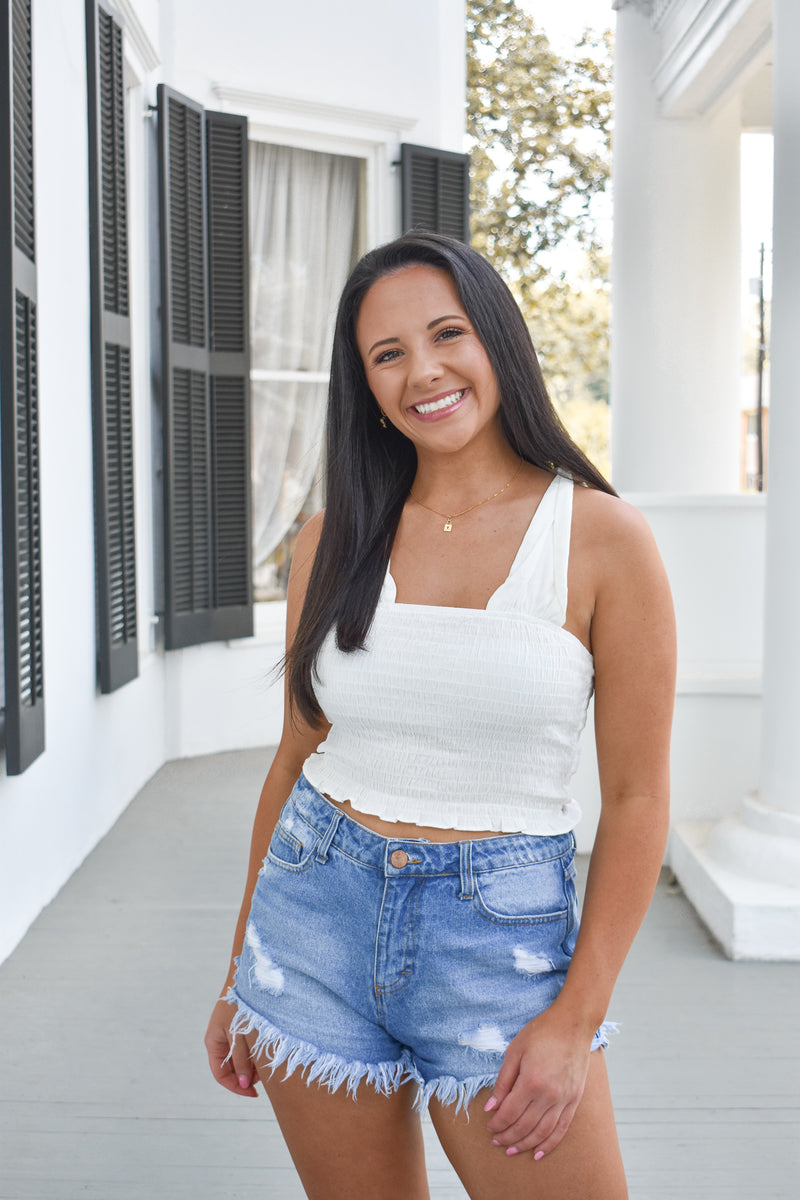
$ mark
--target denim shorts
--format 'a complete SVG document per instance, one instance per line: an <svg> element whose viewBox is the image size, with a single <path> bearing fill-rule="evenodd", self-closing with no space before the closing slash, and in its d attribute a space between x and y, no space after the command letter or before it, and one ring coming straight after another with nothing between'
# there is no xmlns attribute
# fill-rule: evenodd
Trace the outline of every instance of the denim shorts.
<svg viewBox="0 0 800 1200"><path fill-rule="evenodd" d="M231 1027L233 1035L257 1033L253 1057L264 1055L271 1067L304 1068L306 1081L354 1091L362 1081L387 1095L411 1079L418 1085L417 1108L424 1108L432 1096L459 1109L495 1080L507 1045L523 1026L552 1003L563 984L578 932L573 835L535 836L520 834L445 843L382 837L351 819L312 787L302 775L282 811L255 887L243 947L228 1000L238 1008ZM593 1036L592 1049L607 1045L605 1025Z"/></svg>

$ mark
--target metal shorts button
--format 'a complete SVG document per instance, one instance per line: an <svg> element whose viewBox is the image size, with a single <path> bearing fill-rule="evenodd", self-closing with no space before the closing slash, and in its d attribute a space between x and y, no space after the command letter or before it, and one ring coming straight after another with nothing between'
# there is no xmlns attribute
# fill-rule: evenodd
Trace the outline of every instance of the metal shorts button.
<svg viewBox="0 0 800 1200"><path fill-rule="evenodd" d="M403 868L409 861L407 853L403 850L397 849L390 856L391 865L396 868Z"/></svg>

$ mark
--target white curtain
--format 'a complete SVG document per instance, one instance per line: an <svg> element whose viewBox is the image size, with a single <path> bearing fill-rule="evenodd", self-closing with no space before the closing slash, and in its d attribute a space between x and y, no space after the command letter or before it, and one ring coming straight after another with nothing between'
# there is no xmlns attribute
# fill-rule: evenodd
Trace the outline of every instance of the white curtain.
<svg viewBox="0 0 800 1200"><path fill-rule="evenodd" d="M297 519L320 508L319 466L333 325L337 301L357 250L357 215L360 163L355 159L251 141L250 181L253 464L253 527L256 597L274 594L281 563L268 562Z"/></svg>

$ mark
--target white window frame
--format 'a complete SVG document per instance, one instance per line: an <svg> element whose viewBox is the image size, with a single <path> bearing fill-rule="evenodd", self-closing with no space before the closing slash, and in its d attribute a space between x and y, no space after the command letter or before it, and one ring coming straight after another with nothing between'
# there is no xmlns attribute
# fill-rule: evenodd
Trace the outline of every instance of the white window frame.
<svg viewBox="0 0 800 1200"><path fill-rule="evenodd" d="M247 115L250 140L360 159L364 163L362 192L360 199L361 225L359 240L363 249L390 240L400 232L400 190L397 177L401 142L406 141L418 122L416 118L331 105L289 97L254 92L216 83L212 89L220 109ZM285 634L286 600L256 601L254 606L255 636L261 642L280 642ZM253 380L296 379L305 382L328 382L327 372L303 373L255 370L250 373Z"/></svg>
<svg viewBox="0 0 800 1200"><path fill-rule="evenodd" d="M400 218L400 196L394 172L399 165L400 144L419 123L416 118L331 105L294 98L255 92L217 84L212 89L222 111L234 111L248 116L250 139L319 152L358 158L365 162L365 182L362 203L363 218L362 243L367 246L377 245L398 235Z"/></svg>

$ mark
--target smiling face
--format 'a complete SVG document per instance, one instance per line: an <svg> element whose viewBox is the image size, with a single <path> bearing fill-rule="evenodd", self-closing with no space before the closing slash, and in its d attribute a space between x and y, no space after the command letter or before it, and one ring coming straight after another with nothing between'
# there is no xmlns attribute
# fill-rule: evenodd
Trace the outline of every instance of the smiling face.
<svg viewBox="0 0 800 1200"><path fill-rule="evenodd" d="M499 437L499 390L488 356L465 311L451 276L444 270L422 265L408 267L378 280L367 293L360 307L356 330L357 341L371 392L388 420L423 452L426 448L453 453L480 436Z"/></svg>

